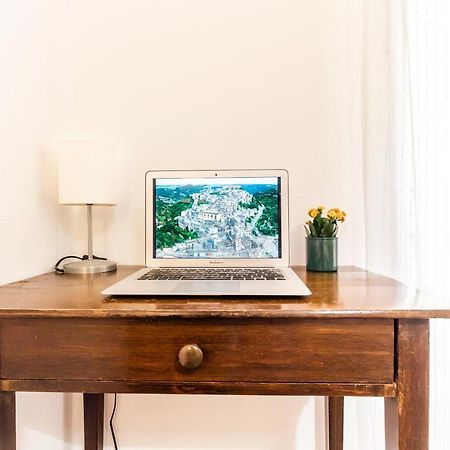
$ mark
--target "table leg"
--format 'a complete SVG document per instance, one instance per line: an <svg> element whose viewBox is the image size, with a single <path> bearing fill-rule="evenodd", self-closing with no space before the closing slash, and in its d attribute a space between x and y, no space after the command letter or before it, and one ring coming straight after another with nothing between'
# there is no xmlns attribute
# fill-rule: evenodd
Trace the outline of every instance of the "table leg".
<svg viewBox="0 0 450 450"><path fill-rule="evenodd" d="M0 392L0 450L16 450L16 413L15 392Z"/></svg>
<svg viewBox="0 0 450 450"><path fill-rule="evenodd" d="M328 397L328 450L343 450L343 438L344 416L344 397Z"/></svg>
<svg viewBox="0 0 450 450"><path fill-rule="evenodd" d="M85 450L103 450L103 436L104 414L104 394L95 394L85 393L83 398L84 404L84 424Z"/></svg>
<svg viewBox="0 0 450 450"><path fill-rule="evenodd" d="M385 398L385 408L386 450L429 450L429 320L407 319L398 320L397 331L397 394L396 398Z"/></svg>

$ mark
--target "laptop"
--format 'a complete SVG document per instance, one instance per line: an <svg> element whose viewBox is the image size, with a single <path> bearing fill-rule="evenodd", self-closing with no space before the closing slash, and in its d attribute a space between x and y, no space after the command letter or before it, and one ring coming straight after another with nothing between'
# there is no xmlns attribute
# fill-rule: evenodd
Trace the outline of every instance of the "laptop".
<svg viewBox="0 0 450 450"><path fill-rule="evenodd" d="M101 294L135 296L162 295L211 296L304 296L312 293L289 266L288 196L288 172L284 170L220 170L216 171L150 171L146 173L145 228L145 267L104 290Z"/></svg>

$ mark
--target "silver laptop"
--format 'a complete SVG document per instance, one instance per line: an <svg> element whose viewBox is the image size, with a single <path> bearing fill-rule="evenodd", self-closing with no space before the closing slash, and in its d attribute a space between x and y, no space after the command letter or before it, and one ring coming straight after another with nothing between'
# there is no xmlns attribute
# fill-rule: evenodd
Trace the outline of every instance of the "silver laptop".
<svg viewBox="0 0 450 450"><path fill-rule="evenodd" d="M288 173L284 170L222 170L218 171L174 171L146 172L146 254L145 267L128 277L104 290L103 295L214 295L303 296L311 293L289 266L288 195Z"/></svg>

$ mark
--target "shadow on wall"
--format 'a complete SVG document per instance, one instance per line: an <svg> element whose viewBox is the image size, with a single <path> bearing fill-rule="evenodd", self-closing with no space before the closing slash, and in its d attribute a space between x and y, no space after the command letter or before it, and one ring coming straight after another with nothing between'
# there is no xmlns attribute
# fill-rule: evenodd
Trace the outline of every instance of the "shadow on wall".
<svg viewBox="0 0 450 450"><path fill-rule="evenodd" d="M115 427L121 450L279 450L325 450L324 399L320 397L213 396L197 395L136 395L128 394L118 396L118 408L115 420ZM69 394L28 393L18 395L18 450L83 450L82 394ZM105 406L105 450L113 449L109 426L109 417L112 407L112 395L107 395Z"/></svg>
<svg viewBox="0 0 450 450"><path fill-rule="evenodd" d="M310 418L301 416L311 399L298 397L205 396L195 396L189 395L175 396L153 395L121 395L119 399L117 418L117 434L123 449L184 449L207 450L217 449L238 450L304 450L321 449L314 444L315 437L310 431L314 426L314 415ZM106 434L105 444L112 445L108 430ZM109 415L112 405L109 396L106 407Z"/></svg>
<svg viewBox="0 0 450 450"><path fill-rule="evenodd" d="M115 419L115 427L120 450L189 450L325 450L325 446L323 398L297 397L174 395L138 395L129 394L118 396L118 407ZM51 415L60 415L62 421L60 431L48 425L56 420L49 420L48 412L44 422L39 414L27 417L27 428L32 428L34 433L55 435L54 446L46 445L47 450L78 450L83 448L82 400L81 394L63 394L63 412L54 407ZM104 450L113 448L109 427L109 418L112 408L113 395L107 395L105 405L105 435ZM26 445L27 450L41 449L34 439L34 447Z"/></svg>

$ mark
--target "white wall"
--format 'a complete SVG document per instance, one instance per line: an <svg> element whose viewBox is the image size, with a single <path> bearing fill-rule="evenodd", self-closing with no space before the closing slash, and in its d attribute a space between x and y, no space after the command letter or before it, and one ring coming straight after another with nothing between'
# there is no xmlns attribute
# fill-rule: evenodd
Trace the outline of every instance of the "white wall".
<svg viewBox="0 0 450 450"><path fill-rule="evenodd" d="M144 174L148 169L278 167L291 172L291 214L292 262L304 264L304 241L302 228L306 208L321 203L346 209L350 220L341 228L341 264L362 264L364 252L361 156L361 37L363 22L360 1L352 0L326 2L258 0L198 1L168 0L136 0L128 2L97 0L58 1L46 0L5 2L1 6L7 13L0 16L14 45L2 40L2 53L15 62L5 83L6 95L1 106L6 147L1 149L5 198L2 202L0 235L5 242L0 282L6 282L48 270L58 255L85 252L85 221L83 208L57 206L53 152L45 150L58 138L90 138L116 144L122 151L122 196L119 206L95 210L95 254L108 256L123 264L143 262ZM120 396L117 426L121 449L217 449L323 450L323 400L314 398L129 396ZM19 396L19 450L61 450L82 448L81 395L31 394ZM348 433L350 448L373 448L361 446L357 432ZM351 409L352 424L359 423L359 416ZM109 432L105 438L111 449Z"/></svg>
<svg viewBox="0 0 450 450"><path fill-rule="evenodd" d="M49 271L59 255L57 248L57 222L56 167L54 157L49 147L51 138L63 128L67 115L65 109L65 56L63 44L64 31L61 20L65 14L65 5L57 0L45 0L33 1L19 0L0 2L0 178L0 285ZM64 437L63 396L52 394L18 394L18 448L24 450L61 449Z"/></svg>
<svg viewBox="0 0 450 450"><path fill-rule="evenodd" d="M62 126L64 118L62 50L58 39L60 35L59 18L62 10L57 0L42 0L34 2L19 0L14 2L0 1L0 131L1 140L0 151L0 190L1 194L0 209L0 245L1 251L0 284L35 275L49 270L58 254L56 247L57 217L55 165L53 156L48 149L49 138Z"/></svg>
<svg viewBox="0 0 450 450"><path fill-rule="evenodd" d="M259 0L255 1L232 0L224 2L205 0L190 2L182 0L159 1L137 0L129 3L94 0L79 0L73 3L71 14L72 24L73 124L67 135L104 140L116 144L123 152L123 187L120 205L113 209L97 209L96 251L124 263L144 263L144 174L148 169L227 168L287 168L291 175L291 203L292 257L295 264L304 263L304 233L305 209L317 204L336 205L348 210L351 220L342 228L341 263L361 263L363 251L362 209L360 135L361 73L361 14L359 2L350 0L325 2ZM78 218L74 208L62 208L59 250L63 253L85 250L84 217ZM77 215L85 215L81 207Z"/></svg>

